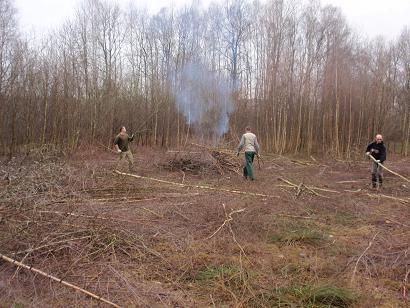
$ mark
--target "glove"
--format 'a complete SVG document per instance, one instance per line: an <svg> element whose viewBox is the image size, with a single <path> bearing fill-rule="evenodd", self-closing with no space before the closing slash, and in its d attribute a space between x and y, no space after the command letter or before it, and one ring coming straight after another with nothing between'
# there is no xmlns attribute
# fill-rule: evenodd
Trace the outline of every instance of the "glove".
<svg viewBox="0 0 410 308"><path fill-rule="evenodd" d="M119 148L117 151L117 153L121 153L122 152Z"/></svg>
<svg viewBox="0 0 410 308"><path fill-rule="evenodd" d="M366 155L369 156L370 154L370 152L366 152Z"/></svg>
<svg viewBox="0 0 410 308"><path fill-rule="evenodd" d="M239 157L239 154L241 153L237 152L236 156Z"/></svg>
<svg viewBox="0 0 410 308"><path fill-rule="evenodd" d="M256 154L258 158L260 158L260 154L258 153Z"/></svg>
<svg viewBox="0 0 410 308"><path fill-rule="evenodd" d="M381 163L381 161L380 160L376 160L377 163Z"/></svg>

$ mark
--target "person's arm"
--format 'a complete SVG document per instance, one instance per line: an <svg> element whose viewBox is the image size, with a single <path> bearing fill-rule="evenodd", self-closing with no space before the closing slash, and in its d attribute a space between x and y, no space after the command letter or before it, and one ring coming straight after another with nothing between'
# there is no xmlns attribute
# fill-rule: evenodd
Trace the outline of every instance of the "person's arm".
<svg viewBox="0 0 410 308"><path fill-rule="evenodd" d="M118 144L119 140L119 137L117 136L114 141L114 146L117 152L120 153L121 151L119 148Z"/></svg>
<svg viewBox="0 0 410 308"><path fill-rule="evenodd" d="M258 143L256 136L255 139L255 145L254 145L256 152L257 155L259 156L260 147Z"/></svg>
<svg viewBox="0 0 410 308"><path fill-rule="evenodd" d="M373 144L369 144L366 149L366 155L370 155L371 153L371 145Z"/></svg>
<svg viewBox="0 0 410 308"><path fill-rule="evenodd" d="M242 135L242 139L241 137L240 143L237 150L237 155L239 155L239 153L242 149L244 145L245 141L244 135Z"/></svg>
<svg viewBox="0 0 410 308"><path fill-rule="evenodd" d="M386 153L386 148L383 144L382 150L381 148L380 158L380 162L383 163L386 159L387 154Z"/></svg>

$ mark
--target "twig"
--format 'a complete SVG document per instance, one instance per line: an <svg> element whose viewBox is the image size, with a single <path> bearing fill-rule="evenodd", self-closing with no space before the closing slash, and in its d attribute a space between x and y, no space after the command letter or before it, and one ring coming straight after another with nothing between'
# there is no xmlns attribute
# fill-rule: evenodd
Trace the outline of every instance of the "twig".
<svg viewBox="0 0 410 308"><path fill-rule="evenodd" d="M206 239L210 239L215 235L228 223L233 220L232 214L239 213L245 211L244 207L243 209L235 210L232 211L228 214L227 215L225 211L225 213L226 218L220 227L211 235L206 238ZM224 210L225 210L225 204L223 204Z"/></svg>
<svg viewBox="0 0 410 308"><path fill-rule="evenodd" d="M234 190L230 190L222 188L217 188L203 185L185 184L179 183L148 177L132 174L121 172L117 170L113 171L119 175L123 175L141 179L144 179L158 182L183 187L188 187L202 189L217 191L227 192L230 193L246 195L260 197L265 197L280 198L279 196L269 195L258 193L249 192Z"/></svg>
<svg viewBox="0 0 410 308"><path fill-rule="evenodd" d="M160 218L163 218L163 216L147 208L143 207L141 208L143 209Z"/></svg>
<svg viewBox="0 0 410 308"><path fill-rule="evenodd" d="M8 257L0 253L0 257L4 260L11 263L29 270L37 273L45 277L49 278L53 280L85 294L100 301L110 305L114 307L120 308L120 306L102 297L88 291L70 283L51 275L44 272L31 266L26 265L18 261Z"/></svg>
<svg viewBox="0 0 410 308"><path fill-rule="evenodd" d="M409 299L407 297L407 289L408 277L410 273L410 267L406 272L403 282L403 299L405 300Z"/></svg>
<svg viewBox="0 0 410 308"><path fill-rule="evenodd" d="M64 243L72 241L85 239L90 238L92 237L88 235L89 236L85 236L77 238L73 238L62 240L57 242L53 242L48 244L44 244L44 245L38 247L25 250L17 252L14 254L29 253L30 253L40 249L55 245Z"/></svg>
<svg viewBox="0 0 410 308"><path fill-rule="evenodd" d="M215 308L216 308L216 306L214 300L211 293L210 295L209 293L210 298L212 302L212 306Z"/></svg>
<svg viewBox="0 0 410 308"><path fill-rule="evenodd" d="M302 192L303 190L303 182L302 182L298 185L297 189L296 196L297 199Z"/></svg>
<svg viewBox="0 0 410 308"><path fill-rule="evenodd" d="M355 277L356 271L357 273L357 268L360 261L366 253L371 247L373 243L373 242L378 234L378 231L373 237L371 241L369 241L369 243L365 250L362 253L357 260L355 264L355 265L351 279L351 283L352 283Z"/></svg>
<svg viewBox="0 0 410 308"><path fill-rule="evenodd" d="M278 216L289 217L293 218L308 219L315 219L314 217L306 216L300 216L294 215L282 214L278 213L280 214L274 214Z"/></svg>
<svg viewBox="0 0 410 308"><path fill-rule="evenodd" d="M183 184L185 180L185 172L181 170L179 171L181 172L183 176L181 182Z"/></svg>
<svg viewBox="0 0 410 308"><path fill-rule="evenodd" d="M384 169L389 172L397 176L410 183L410 179L407 178L401 175L396 172L393 171L386 167L382 164L378 162L377 161L372 155L368 155L372 160Z"/></svg>

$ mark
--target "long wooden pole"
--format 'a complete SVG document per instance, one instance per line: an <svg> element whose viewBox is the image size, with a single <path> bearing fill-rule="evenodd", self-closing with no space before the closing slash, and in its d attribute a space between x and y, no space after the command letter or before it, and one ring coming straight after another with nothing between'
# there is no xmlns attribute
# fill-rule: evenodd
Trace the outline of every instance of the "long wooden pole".
<svg viewBox="0 0 410 308"><path fill-rule="evenodd" d="M6 256L0 253L0 257L4 260L11 263L37 273L45 277L49 278L53 280L85 294L100 301L110 305L117 308L121 308L122 307L110 301L105 299L102 297L92 293L86 290L74 285L56 277L46 273L40 270L27 265Z"/></svg>
<svg viewBox="0 0 410 308"><path fill-rule="evenodd" d="M378 162L377 161L372 155L368 155L372 160L384 169L389 172L397 176L410 183L410 180L407 178L393 171L386 167L382 164Z"/></svg>
<svg viewBox="0 0 410 308"><path fill-rule="evenodd" d="M219 191L237 194L247 195L261 197L266 197L281 198L278 196L273 195L269 195L258 193L249 192L234 190L228 190L228 189L212 187L203 185L185 184L174 182L159 179L148 177L132 174L121 172L115 169L115 173L126 176L153 181L183 187L188 187L201 189Z"/></svg>

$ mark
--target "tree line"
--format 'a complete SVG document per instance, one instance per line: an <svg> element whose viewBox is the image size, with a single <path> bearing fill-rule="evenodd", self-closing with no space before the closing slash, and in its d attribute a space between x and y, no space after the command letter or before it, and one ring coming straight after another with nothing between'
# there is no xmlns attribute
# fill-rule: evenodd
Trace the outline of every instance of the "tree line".
<svg viewBox="0 0 410 308"><path fill-rule="evenodd" d="M229 129L221 138L234 141L246 125L251 125L258 135L264 151L280 153L318 153L349 156L380 132L394 145L397 153L409 155L410 123L410 30L405 27L395 40L388 41L381 37L370 40L363 38L349 27L340 9L332 6L322 6L319 1L301 2L289 0L269 0L265 2L245 0L227 0L222 3L212 3L204 10L194 4L181 8L164 8L154 15L131 5L123 9L113 1L85 0L76 8L76 14L41 39L33 39L19 30L13 0L0 0L0 141L2 152L11 154L28 145L55 144L75 149L78 145L99 142L108 146L120 125L125 125L132 131L138 131L138 144L153 146L178 147L201 131L194 130L176 100L178 89L184 88L182 72L189 63L201 63L213 74L230 83L233 107L229 117Z"/></svg>

